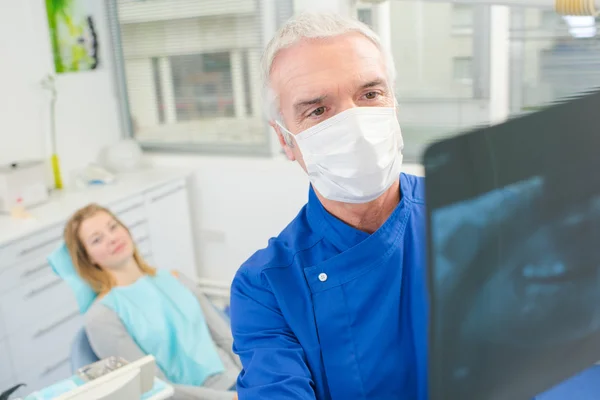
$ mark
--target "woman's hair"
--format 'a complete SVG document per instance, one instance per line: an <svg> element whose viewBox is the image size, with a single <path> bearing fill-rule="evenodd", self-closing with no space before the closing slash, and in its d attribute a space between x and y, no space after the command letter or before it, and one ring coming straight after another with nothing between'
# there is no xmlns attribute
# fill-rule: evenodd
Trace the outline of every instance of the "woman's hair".
<svg viewBox="0 0 600 400"><path fill-rule="evenodd" d="M96 293L100 294L105 293L112 289L116 284L111 274L92 262L79 235L81 225L84 221L100 212L106 213L116 220L115 221L126 229L130 235L128 228L111 212L107 209L96 204L90 204L75 212L66 224L64 232L64 239L73 263L77 272L91 287ZM143 260L134 242L134 251L133 256L143 274L154 276L157 271L149 265Z"/></svg>

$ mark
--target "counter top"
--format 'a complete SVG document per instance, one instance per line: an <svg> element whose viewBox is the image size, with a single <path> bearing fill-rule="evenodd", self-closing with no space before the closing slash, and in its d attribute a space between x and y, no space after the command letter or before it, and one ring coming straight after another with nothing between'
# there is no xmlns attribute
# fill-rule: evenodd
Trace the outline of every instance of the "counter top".
<svg viewBox="0 0 600 400"><path fill-rule="evenodd" d="M135 195L162 185L179 178L187 178L192 172L191 170L147 168L133 172L124 173L117 175L116 180L113 184L93 186L83 189L67 189L53 192L48 201L38 206L26 209L34 217L27 219L17 219L5 214L0 214L0 246L40 230L48 228L60 223L64 223L74 211L92 202L107 206Z"/></svg>

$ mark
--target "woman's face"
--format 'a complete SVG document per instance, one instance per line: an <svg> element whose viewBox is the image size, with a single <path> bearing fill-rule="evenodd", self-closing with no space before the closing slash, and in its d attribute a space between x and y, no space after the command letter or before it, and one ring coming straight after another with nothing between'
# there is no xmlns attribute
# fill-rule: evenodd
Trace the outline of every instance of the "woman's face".
<svg viewBox="0 0 600 400"><path fill-rule="evenodd" d="M133 241L125 227L120 224L111 216L105 212L99 212L94 215L84 220L80 226L79 237L86 250L88 255L93 263L105 269L112 270L119 269L126 265L133 255L134 249Z"/></svg>

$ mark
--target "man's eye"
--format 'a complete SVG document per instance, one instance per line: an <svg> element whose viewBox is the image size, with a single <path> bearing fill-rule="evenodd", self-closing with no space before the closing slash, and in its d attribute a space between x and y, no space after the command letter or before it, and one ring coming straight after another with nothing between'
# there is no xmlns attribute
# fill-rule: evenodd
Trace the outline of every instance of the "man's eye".
<svg viewBox="0 0 600 400"><path fill-rule="evenodd" d="M368 92L365 96L367 99L372 100L377 98L378 97L378 93L376 92Z"/></svg>
<svg viewBox="0 0 600 400"><path fill-rule="evenodd" d="M314 110L311 114L311 115L318 116L322 115L325 111L325 107L322 106Z"/></svg>

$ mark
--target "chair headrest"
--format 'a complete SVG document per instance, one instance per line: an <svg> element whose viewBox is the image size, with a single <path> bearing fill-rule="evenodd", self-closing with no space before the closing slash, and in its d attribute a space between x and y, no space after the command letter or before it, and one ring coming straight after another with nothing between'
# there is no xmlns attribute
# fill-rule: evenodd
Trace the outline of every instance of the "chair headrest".
<svg viewBox="0 0 600 400"><path fill-rule="evenodd" d="M73 291L77 301L80 313L84 314L89 308L97 297L97 293L80 277L75 268L65 243L63 243L47 257L48 261L55 274L62 278L69 286Z"/></svg>

